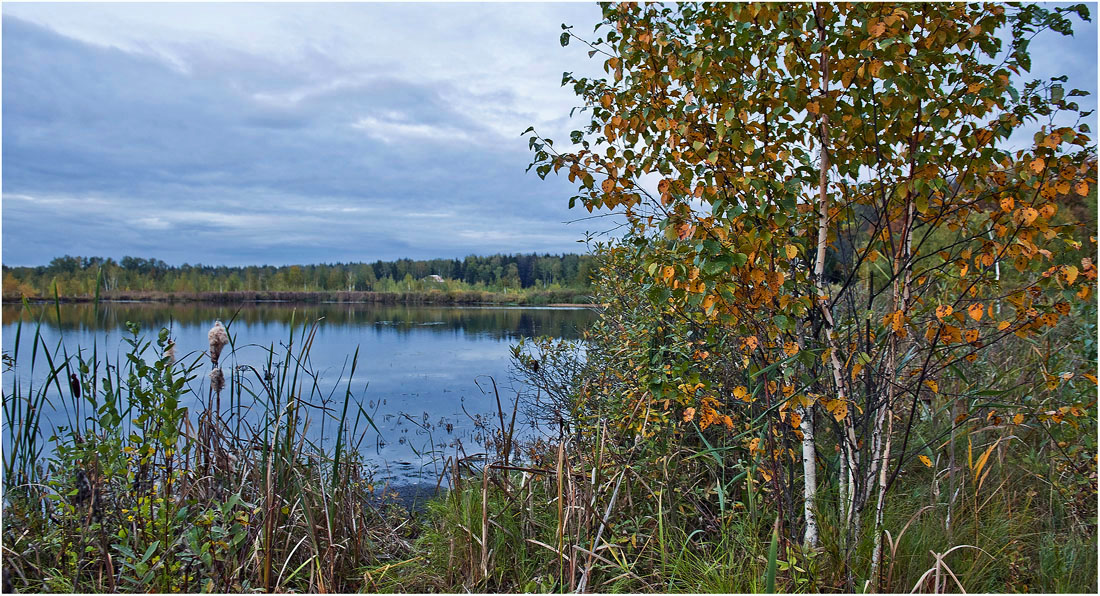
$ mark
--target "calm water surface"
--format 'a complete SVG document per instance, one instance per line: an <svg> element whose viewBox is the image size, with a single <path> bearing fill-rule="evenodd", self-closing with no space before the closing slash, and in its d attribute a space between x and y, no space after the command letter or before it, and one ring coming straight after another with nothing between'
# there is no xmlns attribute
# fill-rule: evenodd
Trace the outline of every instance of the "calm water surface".
<svg viewBox="0 0 1100 596"><path fill-rule="evenodd" d="M359 449L378 469L377 478L397 482L434 482L437 474L430 451L453 453L455 440L461 440L468 454L477 451L478 430L473 418L497 413L489 377L495 378L504 399L510 397L509 347L521 338L545 335L576 340L596 316L587 309L544 308L391 306L348 304L251 304L244 307L201 304L110 303L61 305L59 325L54 305L3 306L3 352L15 356L17 324L22 321L16 369L4 373L3 387L6 399L15 383L41 385L48 373L40 358L32 372L28 361L36 323L41 320L41 337L52 352L74 354L81 350L88 359L93 348L112 362L126 354L126 321L140 323L144 335L154 342L160 327L169 328L176 341L179 361L191 362L207 348L207 331L216 319L228 322L235 350L222 358L222 365L251 365L262 371L272 347L281 361L292 336L297 354L304 327L318 321L317 334L309 354L311 369L319 375L317 395L332 395L336 416L348 387L351 356L359 349L358 365L350 385L353 398L371 416L380 432L368 431ZM316 411L308 432L311 439L332 448L335 422ZM55 410L45 415L47 436L73 414ZM205 380L206 362L191 386L197 394L206 396ZM197 397L185 405L198 410ZM5 443L11 433L4 422Z"/></svg>

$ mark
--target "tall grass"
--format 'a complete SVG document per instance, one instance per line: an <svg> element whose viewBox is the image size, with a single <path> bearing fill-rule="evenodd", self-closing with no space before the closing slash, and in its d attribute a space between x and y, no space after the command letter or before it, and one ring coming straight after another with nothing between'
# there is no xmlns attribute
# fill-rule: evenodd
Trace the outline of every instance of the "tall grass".
<svg viewBox="0 0 1100 596"><path fill-rule="evenodd" d="M290 336L281 348L244 345L237 337L221 361L228 371L226 389L217 393L205 382L206 353L193 352L174 362L168 330L149 341L134 324L129 327L125 353L108 362L96 348L68 355L61 340L53 347L41 340L41 319L35 323L29 348L22 345L29 330L17 324L15 347L5 365L14 378L4 389L4 571L18 591L100 592L105 591L353 591L364 585L362 570L407 551L407 519L402 511L383 505L382 490L372 482L371 469L359 454L359 446L374 429L372 419L351 396L358 352L345 365L349 380L341 395L324 394L309 357L318 325L291 325ZM335 429L335 450L324 449L307 430L326 421ZM56 410L68 421L48 430L42 414ZM46 382L33 381L44 372Z"/></svg>
<svg viewBox="0 0 1100 596"><path fill-rule="evenodd" d="M460 445L439 460L453 488L418 516L381 502L359 447L377 428L352 395L358 352L347 361L348 383L325 393L309 359L318 326L294 324L281 349L243 344L230 330L231 345L219 364L229 372L223 394L203 384L209 355L197 351L172 363L165 330L152 342L131 326L127 352L108 363L97 347L68 355L62 342L46 346L37 323L20 326L8 366L46 371L45 383L23 374L4 392L4 565L21 591L93 591L664 592L679 593L834 592L849 589L889 592L1096 592L1096 459L1053 443L1041 422L984 426L935 447L936 459L904 467L885 507L884 557L877 577L868 577L874 530L866 527L853 545L846 544L835 486L823 479L818 501L821 547L805 550L782 525L781 501L757 463L734 442L754 438L752 428L720 445L698 431L661 444L614 431L598 399L589 402L580 388L570 424L580 431L558 433L558 441L519 441L514 434L521 400L503 398L493 383L498 408L485 452L469 455ZM308 430L326 419L335 425L329 451ZM59 407L69 420L61 429L46 430L41 413ZM524 368L545 375L544 366ZM18 346L29 335L30 349Z"/></svg>

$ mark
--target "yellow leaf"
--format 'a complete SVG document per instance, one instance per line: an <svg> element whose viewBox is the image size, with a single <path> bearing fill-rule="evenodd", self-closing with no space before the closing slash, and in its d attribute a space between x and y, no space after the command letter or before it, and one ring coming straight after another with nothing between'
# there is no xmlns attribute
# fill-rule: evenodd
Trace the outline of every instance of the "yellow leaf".
<svg viewBox="0 0 1100 596"><path fill-rule="evenodd" d="M1013 423L1018 425L1024 422L1025 418L1024 414L1020 413L1017 413L1017 414L1013 416Z"/></svg>
<svg viewBox="0 0 1100 596"><path fill-rule="evenodd" d="M789 244L785 246L785 252L788 259L794 259L797 255L798 251L796 246Z"/></svg>
<svg viewBox="0 0 1100 596"><path fill-rule="evenodd" d="M942 305L936 308L935 315L941 321L945 318L949 316L953 313L953 307L950 305Z"/></svg>
<svg viewBox="0 0 1100 596"><path fill-rule="evenodd" d="M707 295L702 302L702 306L705 311L710 314L714 305L716 301L716 297L713 295Z"/></svg>
<svg viewBox="0 0 1100 596"><path fill-rule="evenodd" d="M842 84L845 88L849 87L855 75L855 71L849 70L842 75Z"/></svg>
<svg viewBox="0 0 1100 596"><path fill-rule="evenodd" d="M939 393L938 383L934 380L929 379L924 381L924 384L935 393Z"/></svg>
<svg viewBox="0 0 1100 596"><path fill-rule="evenodd" d="M683 417L683 422L688 423L692 421L695 415L696 410L692 406L684 410Z"/></svg>
<svg viewBox="0 0 1100 596"><path fill-rule="evenodd" d="M747 390L744 386L738 386L734 388L733 393L735 398L748 403L752 402Z"/></svg>
<svg viewBox="0 0 1100 596"><path fill-rule="evenodd" d="M974 479L976 482L982 470L986 464L992 452L1001 441L1000 437L996 442L989 447L979 458L973 467Z"/></svg>
<svg viewBox="0 0 1100 596"><path fill-rule="evenodd" d="M925 466L931 468L933 464L932 463L932 462L927 456L923 455L919 455L918 458Z"/></svg>
<svg viewBox="0 0 1100 596"><path fill-rule="evenodd" d="M838 422L843 420L848 415L848 407L845 400L838 399L836 400L827 400L824 402L824 406L829 413L831 413Z"/></svg>
<svg viewBox="0 0 1100 596"><path fill-rule="evenodd" d="M1072 284L1077 279L1079 272L1075 266L1068 265L1063 267L1063 273L1066 279L1067 283Z"/></svg>
<svg viewBox="0 0 1100 596"><path fill-rule="evenodd" d="M789 356L793 356L799 352L799 347L797 343L791 342L787 342L784 346L784 352Z"/></svg>
<svg viewBox="0 0 1100 596"><path fill-rule="evenodd" d="M1076 193L1081 196L1086 196L1089 191L1089 186L1087 182L1082 181L1077 183L1074 187Z"/></svg>

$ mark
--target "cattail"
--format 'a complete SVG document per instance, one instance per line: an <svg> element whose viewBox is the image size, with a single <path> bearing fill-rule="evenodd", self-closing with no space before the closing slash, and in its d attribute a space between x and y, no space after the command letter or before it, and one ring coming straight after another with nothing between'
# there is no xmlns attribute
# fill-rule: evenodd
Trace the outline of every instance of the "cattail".
<svg viewBox="0 0 1100 596"><path fill-rule="evenodd" d="M209 355L213 365L217 366L223 348L229 341L228 335L225 328L219 319L215 323L208 333L209 347Z"/></svg>
<svg viewBox="0 0 1100 596"><path fill-rule="evenodd" d="M225 385L225 380L223 372L220 367L213 368L209 375L211 388L216 394L220 394Z"/></svg>
<svg viewBox="0 0 1100 596"><path fill-rule="evenodd" d="M176 344L174 340L169 340L164 355L168 360L168 365L173 366L176 362Z"/></svg>

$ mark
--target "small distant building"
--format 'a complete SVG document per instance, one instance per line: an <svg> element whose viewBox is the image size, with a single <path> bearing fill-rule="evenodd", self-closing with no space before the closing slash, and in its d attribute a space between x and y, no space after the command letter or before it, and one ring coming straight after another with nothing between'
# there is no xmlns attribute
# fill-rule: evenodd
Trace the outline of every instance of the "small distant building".
<svg viewBox="0 0 1100 596"><path fill-rule="evenodd" d="M433 274L426 277L425 280L438 283L444 283L444 279L439 275Z"/></svg>

